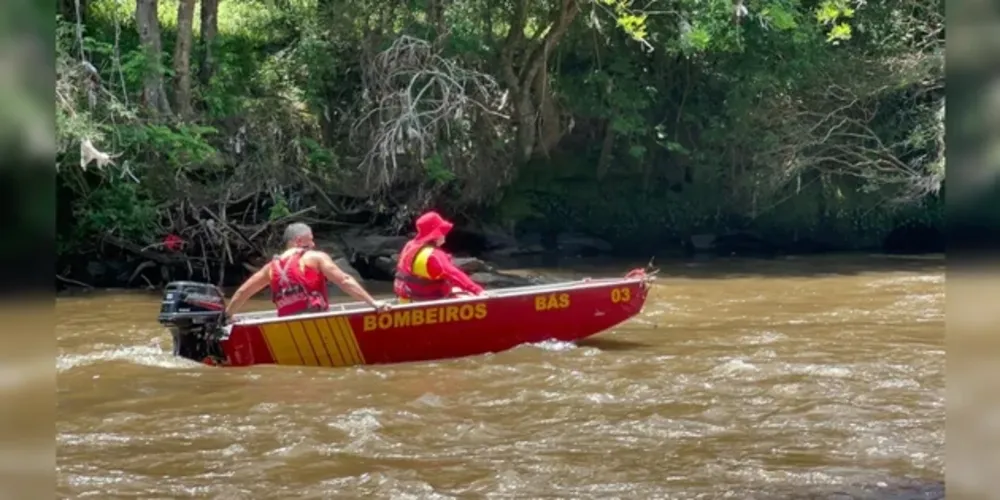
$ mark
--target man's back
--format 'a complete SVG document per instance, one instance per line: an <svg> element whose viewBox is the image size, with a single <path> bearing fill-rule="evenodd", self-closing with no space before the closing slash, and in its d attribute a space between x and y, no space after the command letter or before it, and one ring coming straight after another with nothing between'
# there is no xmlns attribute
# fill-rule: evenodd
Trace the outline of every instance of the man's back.
<svg viewBox="0 0 1000 500"><path fill-rule="evenodd" d="M300 272L305 273L307 269L313 269L318 272L326 281L328 279L322 271L322 262L324 256L328 258L330 257L323 251L311 249L291 248L286 250L277 256L279 261L285 262L297 253L301 252L298 262ZM268 278L273 279L272 275L274 266L268 266Z"/></svg>
<svg viewBox="0 0 1000 500"><path fill-rule="evenodd" d="M272 294L272 301L275 303L279 317L304 312L317 312L327 310L329 305L327 285L327 278L319 267L314 264L310 265L310 260L317 260L308 258L309 250L301 248L291 248L274 258L268 268L267 272Z"/></svg>
<svg viewBox="0 0 1000 500"><path fill-rule="evenodd" d="M303 293L310 296L311 307L326 307L319 302L326 302L327 283L332 282L353 298L363 301L380 311L389 309L389 305L376 300L361 287L359 283L340 269L326 252L314 249L315 244L311 229L305 223L293 223L288 226L283 237L287 248L272 263L255 272L234 294L227 308L227 315L231 315L243 305L247 299L271 284L273 296L282 295L287 291L289 296L299 294L294 288L304 288ZM274 290L274 288L290 288L287 290ZM276 277L274 272L282 272ZM316 296L322 296L322 300L318 300ZM295 266L289 270L289 265Z"/></svg>

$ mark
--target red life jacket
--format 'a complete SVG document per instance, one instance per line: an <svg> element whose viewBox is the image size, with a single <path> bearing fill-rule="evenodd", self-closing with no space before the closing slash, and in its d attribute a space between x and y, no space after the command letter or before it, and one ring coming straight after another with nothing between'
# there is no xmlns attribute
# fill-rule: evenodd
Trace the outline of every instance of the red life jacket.
<svg viewBox="0 0 1000 500"><path fill-rule="evenodd" d="M329 306L328 291L325 276L318 270L310 267L300 268L300 261L307 249L300 249L287 257L274 256L271 262L270 285L272 296L279 317L306 312L319 312L326 311Z"/></svg>
<svg viewBox="0 0 1000 500"><path fill-rule="evenodd" d="M433 300L451 297L451 285L442 278L434 278L429 275L427 265L431 256L437 249L432 245L421 244L416 241L410 241L404 247L401 253L397 264L394 283L394 292L399 298L407 300Z"/></svg>

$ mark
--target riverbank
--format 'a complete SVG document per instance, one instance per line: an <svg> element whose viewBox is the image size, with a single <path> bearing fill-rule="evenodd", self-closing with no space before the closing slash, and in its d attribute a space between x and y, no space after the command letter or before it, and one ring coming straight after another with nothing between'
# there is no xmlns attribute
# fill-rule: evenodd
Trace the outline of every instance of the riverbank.
<svg viewBox="0 0 1000 500"><path fill-rule="evenodd" d="M659 238L651 234L641 246L627 239L610 240L579 232L546 230L513 232L494 225L460 221L449 235L445 248L455 256L458 265L487 288L502 288L545 283L549 279L530 270L575 266L586 260L611 262L634 261L643 266L650 261L732 258L774 259L787 256L834 255L855 252L895 254L930 254L944 252L944 238L939 228L910 222L884 232L882 238L867 237L863 243L834 237L779 237L752 231L691 234L675 238ZM214 283L223 287L237 286L279 250L276 246L283 223L268 223L269 230L259 230L251 238L233 224L225 225L229 235L207 242L200 232L163 235L163 241L142 245L116 237L107 237L89 254L63 255L57 264L56 290L73 289L159 289L171 281L190 280ZM330 254L341 268L363 282L392 282L399 251L413 234L395 234L386 227L356 226L332 230L320 222L313 226L318 248Z"/></svg>
<svg viewBox="0 0 1000 500"><path fill-rule="evenodd" d="M650 259L609 256L579 257L562 257L550 255L528 256L511 259L508 266L500 267L472 258L460 258L456 259L474 278L492 288L577 279L584 277L611 277L651 263L665 279L730 279L757 276L763 278L815 277L825 275L850 275L885 272L935 272L943 266L945 255L941 253L897 254L867 251L851 251L767 257L718 256L706 254L663 256ZM162 286L114 286L100 287L72 285L59 287L57 297L91 296L120 293L159 294ZM347 263L341 262L345 269L359 279L373 295L386 296L393 294L391 280L366 278ZM222 287L227 295L234 291L240 283L229 283ZM342 297L343 293L331 285L331 296Z"/></svg>
<svg viewBox="0 0 1000 500"><path fill-rule="evenodd" d="M908 254L944 252L942 204L929 199L913 206L887 206L814 214L802 207L807 201L804 195L791 200L788 210L755 218L735 217L736 210L718 200L715 212L726 213L706 220L701 213L672 211L666 199L640 205L625 199L606 201L583 212L584 200L577 200L570 215L552 207L545 213L505 219L484 208L473 212L443 209L456 223L445 248L461 259L467 272L478 273L488 287L529 285L524 279L503 274L499 270L526 266L554 267L559 260L596 257L648 259L730 257L776 258L787 255L813 255L860 251L877 253ZM263 201L211 210L188 203L155 212L164 222L156 224L133 224L133 231L102 229L81 212L63 211L59 226L60 248L56 287L141 288L158 287L175 280L196 280L228 286L238 284L279 251L281 230L293 220L311 223L320 248L330 253L345 270L364 280L391 281L399 250L413 234L404 234L420 211L401 207L390 217L384 209L337 215L297 200L295 212L282 212ZM123 220L135 214L132 209L102 213L100 220Z"/></svg>
<svg viewBox="0 0 1000 500"><path fill-rule="evenodd" d="M454 254L459 267L488 288L502 288L547 283L550 279L531 270L576 266L586 262L611 262L634 261L640 266L652 261L703 261L722 258L776 259L791 256L838 255L852 253L912 255L944 252L943 237L937 229L922 227L904 227L890 233L880 247L854 248L811 240L784 242L769 241L751 232L694 235L672 245L662 245L655 251L643 254L599 238L575 233L528 233L517 237L495 229L456 227L445 248ZM62 259L56 279L56 290L77 289L159 289L170 281L189 280L215 283L223 287L237 286L270 258L261 251L224 260L212 260L185 245L173 251L152 245L146 247L118 242L102 256L86 255ZM362 282L391 282L400 250L412 235L389 235L377 230L352 229L338 232L316 232L317 248L329 253L340 267Z"/></svg>

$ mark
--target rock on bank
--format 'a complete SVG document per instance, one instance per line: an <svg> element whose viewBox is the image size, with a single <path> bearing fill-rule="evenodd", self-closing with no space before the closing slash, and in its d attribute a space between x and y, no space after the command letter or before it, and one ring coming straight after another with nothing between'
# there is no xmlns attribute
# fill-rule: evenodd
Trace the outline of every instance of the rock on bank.
<svg viewBox="0 0 1000 500"><path fill-rule="evenodd" d="M400 250L411 237L405 236L391 236L375 233L367 233L359 231L349 231L331 238L317 239L317 247L333 255L339 266L353 276L375 281L393 281ZM457 266L470 275L473 280L487 288L505 288L534 285L555 282L543 276L501 271L494 265L482 259L474 257L457 257L453 260ZM502 252L492 254L500 257L530 252L535 249L515 243L513 248L509 240L503 240L502 244L486 245L491 249L498 249ZM461 241L464 234L457 230L458 236L457 240ZM486 255L491 255L487 250Z"/></svg>

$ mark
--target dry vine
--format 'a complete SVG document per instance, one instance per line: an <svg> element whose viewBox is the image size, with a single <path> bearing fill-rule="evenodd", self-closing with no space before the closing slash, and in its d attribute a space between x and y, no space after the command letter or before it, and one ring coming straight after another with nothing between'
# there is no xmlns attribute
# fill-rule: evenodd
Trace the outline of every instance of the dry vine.
<svg viewBox="0 0 1000 500"><path fill-rule="evenodd" d="M906 202L915 200L938 190L944 178L943 76L939 54L932 51L922 56L886 61L863 61L850 72L854 76L846 83L843 78L831 78L816 85L800 99L787 98L775 100L775 107L762 111L761 116L780 117L778 121L764 117L762 130L768 130L775 139L774 146L756 155L755 161L772 166L777 175L771 177L778 186L800 178L801 173L809 170L825 175L854 177L871 184L896 186L899 194L895 201ZM922 107L935 116L934 123L921 123L906 137L889 142L876 131L876 124L884 110L878 108L888 94L909 88L907 107ZM912 139L918 134L936 145L931 152L918 155ZM931 92L938 96L929 102L916 102Z"/></svg>
<svg viewBox="0 0 1000 500"><path fill-rule="evenodd" d="M365 80L368 84L365 90L362 114L352 128L352 139L367 144L367 151L361 163L367 187L377 192L386 192L399 180L414 181L414 171L405 172L400 163L420 167L431 156L446 149L453 153L459 150L461 161L472 162L476 154L473 142L470 138L479 119L483 115L506 118L497 111L503 104L497 82L489 75L462 67L456 61L443 57L429 42L405 35L399 37L389 48L376 55L365 68ZM473 182L478 180L474 175L462 180ZM441 148L441 141L450 141L449 147Z"/></svg>

